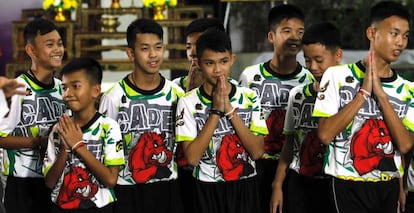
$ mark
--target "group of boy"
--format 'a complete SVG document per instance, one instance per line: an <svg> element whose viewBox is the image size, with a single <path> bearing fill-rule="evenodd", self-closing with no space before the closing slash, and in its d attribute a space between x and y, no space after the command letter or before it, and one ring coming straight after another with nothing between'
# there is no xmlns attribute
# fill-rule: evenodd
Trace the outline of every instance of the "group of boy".
<svg viewBox="0 0 414 213"><path fill-rule="evenodd" d="M187 55L191 65L188 77L177 80L181 86L160 75L159 71L165 49L162 28L157 22L147 19L136 19L127 28L127 55L135 69L103 94L98 109L95 104L101 95L102 68L96 60L89 58L77 58L70 61L60 70L61 80L54 77L62 62L64 49L61 37L53 23L42 19L33 21L26 26L24 33L26 43L25 48L32 61L31 69L6 85L14 92L7 92L9 112L0 122L0 146L5 149L3 167L7 180L4 203L8 212L198 212L202 213L300 212L397 212L399 200L402 211L412 212L412 194L408 193L406 206L400 183L404 170L402 157L412 148L413 114L412 83L400 77L389 65L396 60L407 45L409 28L409 14L401 4L394 2L379 2L372 7L370 24L366 33L371 45L368 56L357 63L338 65L342 58L340 31L332 24L326 22L313 25L305 30L305 17L300 9L292 5L280 5L271 9L268 16L269 29L268 38L274 49L273 57L269 61L248 67L240 75L239 84L229 77L235 58L230 39L217 19L200 19L190 24L186 32ZM306 68L299 64L296 57L303 47Z"/></svg>

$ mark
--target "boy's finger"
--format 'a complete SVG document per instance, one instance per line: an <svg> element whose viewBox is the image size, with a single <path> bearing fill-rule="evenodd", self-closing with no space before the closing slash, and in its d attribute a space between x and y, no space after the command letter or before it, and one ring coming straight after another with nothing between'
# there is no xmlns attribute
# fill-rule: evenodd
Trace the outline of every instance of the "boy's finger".
<svg viewBox="0 0 414 213"><path fill-rule="evenodd" d="M223 74L222 76L220 76L221 89L224 91L225 91L226 87L224 76Z"/></svg>

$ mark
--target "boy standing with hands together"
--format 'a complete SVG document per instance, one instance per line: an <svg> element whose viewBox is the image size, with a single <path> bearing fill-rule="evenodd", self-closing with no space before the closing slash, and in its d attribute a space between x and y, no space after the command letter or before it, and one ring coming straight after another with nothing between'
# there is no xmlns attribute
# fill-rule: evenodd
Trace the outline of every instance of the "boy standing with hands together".
<svg viewBox="0 0 414 213"><path fill-rule="evenodd" d="M401 155L407 153L413 146L414 116L414 104L412 96L412 83L404 79L391 69L391 63L397 60L407 45L410 31L409 23L410 17L406 8L398 2L384 1L376 4L371 8L370 23L366 31L366 35L370 42L369 55L358 62L329 68L322 77L320 89L315 104L313 116L319 118L318 137L328 148L324 168L325 173L332 176L331 192L335 203L335 207L338 211L346 213L357 212L397 212L397 205L400 191L399 180L402 174Z"/></svg>
<svg viewBox="0 0 414 213"><path fill-rule="evenodd" d="M96 60L89 58L78 58L69 62L61 71L63 92L63 98L72 112L72 118L65 114L59 120L49 137L49 141L43 168L46 184L52 191L52 200L55 204L51 212L81 212L87 210L91 212L112 212L113 205L109 205L116 200L113 189L116 184L120 167L125 164L120 128L116 121L97 112L95 105L96 100L100 94L101 90L100 86L102 78L102 72L100 64Z"/></svg>
<svg viewBox="0 0 414 213"><path fill-rule="evenodd" d="M236 56L232 54L230 40L225 32L215 30L211 30L202 34L197 41L197 53L198 63L205 81L201 86L186 94L178 103L176 125L177 143L181 143L188 163L194 167L193 175L196 179L195 188L195 211L201 213L249 213L257 211L258 207L258 193L257 193L255 160L260 158L263 153L263 136L268 133L261 111L259 99L254 91L247 88L234 85L227 80Z"/></svg>

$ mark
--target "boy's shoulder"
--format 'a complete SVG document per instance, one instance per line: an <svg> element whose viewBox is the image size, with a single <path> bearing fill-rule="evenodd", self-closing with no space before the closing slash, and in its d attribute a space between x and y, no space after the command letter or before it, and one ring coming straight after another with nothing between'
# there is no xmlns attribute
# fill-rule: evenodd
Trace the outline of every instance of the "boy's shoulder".
<svg viewBox="0 0 414 213"><path fill-rule="evenodd" d="M326 71L325 70L324 76L331 76L334 78L343 78L344 74L345 76L349 76L351 72L352 75L361 75L366 71L357 63L349 63L347 64L341 64L329 67Z"/></svg>
<svg viewBox="0 0 414 213"><path fill-rule="evenodd" d="M261 69L263 69L264 65L265 62L261 62L263 63L259 63L251 65L248 66L243 69L242 74L255 73L260 72Z"/></svg>

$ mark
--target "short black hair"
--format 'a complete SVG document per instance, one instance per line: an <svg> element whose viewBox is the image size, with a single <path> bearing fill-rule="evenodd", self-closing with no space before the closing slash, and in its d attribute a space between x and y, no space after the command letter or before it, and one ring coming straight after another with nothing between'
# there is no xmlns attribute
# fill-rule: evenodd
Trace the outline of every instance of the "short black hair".
<svg viewBox="0 0 414 213"><path fill-rule="evenodd" d="M160 24L153 20L152 19L140 18L130 23L127 29L127 41L128 47L133 49L136 41L136 38L137 34L142 33L147 33L156 34L162 41L163 37L163 30Z"/></svg>
<svg viewBox="0 0 414 213"><path fill-rule="evenodd" d="M102 68L99 62L92 58L86 57L82 57L78 58L75 58L70 61L64 66L60 72L60 75L63 76L66 74L68 74L76 72L83 70L86 74L90 83L94 85L97 84L101 84L102 80L103 73Z"/></svg>
<svg viewBox="0 0 414 213"><path fill-rule="evenodd" d="M333 23L327 22L322 22L315 24L311 25L308 29L306 29L302 39L302 44L306 45L311 44L319 43L323 45L328 49L333 51L339 48L341 48L342 44L341 39L341 34L339 30Z"/></svg>
<svg viewBox="0 0 414 213"><path fill-rule="evenodd" d="M196 46L197 46L196 50L197 58L199 58L200 59L204 51L208 49L213 51L216 52L223 52L228 51L232 54L232 50L231 41L229 37L226 32L218 30L212 29L214 30L209 30L202 34L197 41Z"/></svg>
<svg viewBox="0 0 414 213"><path fill-rule="evenodd" d="M280 4L282 5L273 6L275 7L271 8L268 14L268 21L269 31L271 31L280 24L281 21L285 19L297 18L303 22L305 22L305 18L304 14L300 8L294 5L288 4Z"/></svg>
<svg viewBox="0 0 414 213"><path fill-rule="evenodd" d="M370 13L370 24L381 21L392 16L397 16L410 22L410 15L407 9L400 3L393 1L383 1L376 4L371 8Z"/></svg>
<svg viewBox="0 0 414 213"><path fill-rule="evenodd" d="M201 18L193 21L187 26L184 32L185 37L193 33L200 32L204 32L208 30L217 29L215 30L226 31L222 22L216 18Z"/></svg>
<svg viewBox="0 0 414 213"><path fill-rule="evenodd" d="M36 18L27 24L24 29L23 33L25 45L26 45L33 42L36 37L40 35L44 35L51 32L55 30L59 33L59 31L56 25L52 22L48 20L41 18Z"/></svg>

